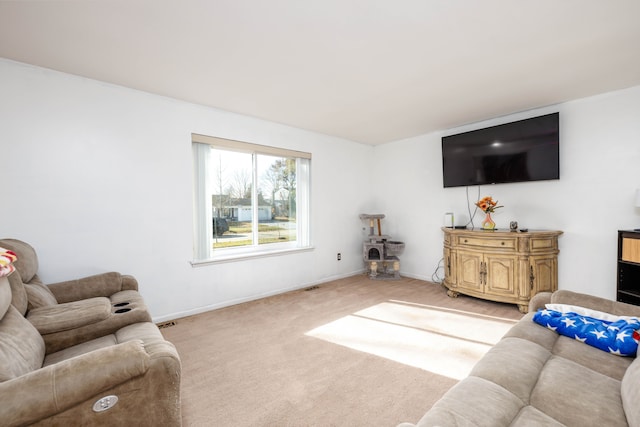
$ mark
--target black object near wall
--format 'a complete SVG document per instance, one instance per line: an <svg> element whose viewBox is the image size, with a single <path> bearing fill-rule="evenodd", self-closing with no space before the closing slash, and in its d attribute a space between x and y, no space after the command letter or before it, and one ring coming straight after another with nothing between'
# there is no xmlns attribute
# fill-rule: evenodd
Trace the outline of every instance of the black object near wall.
<svg viewBox="0 0 640 427"><path fill-rule="evenodd" d="M545 180L559 179L559 112L448 136L442 137L443 183L445 188L450 187Z"/></svg>

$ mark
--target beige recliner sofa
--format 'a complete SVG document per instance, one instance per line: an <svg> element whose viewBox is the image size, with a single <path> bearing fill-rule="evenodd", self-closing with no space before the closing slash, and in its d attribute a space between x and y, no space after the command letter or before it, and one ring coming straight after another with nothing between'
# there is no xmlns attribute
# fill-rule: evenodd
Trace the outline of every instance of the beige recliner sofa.
<svg viewBox="0 0 640 427"><path fill-rule="evenodd" d="M151 317L142 296L138 293L138 284L134 277L114 272L104 273L80 279L45 285L38 276L38 257L33 247L27 243L16 239L1 239L0 247L10 250L17 254L18 259L13 264L17 270L8 277L15 295L26 295L26 317L42 335L48 354L70 346L112 333L127 325L142 322L151 322Z"/></svg>
<svg viewBox="0 0 640 427"><path fill-rule="evenodd" d="M0 277L0 426L40 425L91 426L135 425L146 426L181 426L180 393L181 363L175 347L163 338L157 326L150 322L136 322L118 327L113 331L82 341L75 339L71 346L66 335L59 335L61 342L57 342L50 333L47 346L44 337L27 318L29 305L25 286L15 280L20 266L18 259L15 271L7 277ZM52 323L68 324L63 311L61 322L52 314L48 315ZM97 335L85 329L86 325L78 325L84 336Z"/></svg>
<svg viewBox="0 0 640 427"><path fill-rule="evenodd" d="M469 376L454 386L415 424L403 423L399 427L467 426L471 427L532 426L574 426L587 427L640 426L640 362L637 358L614 355L555 332L532 321L535 311L549 303L577 306L621 316L640 316L640 307L573 292L560 290L553 293L539 293L530 301L529 311L475 366Z"/></svg>

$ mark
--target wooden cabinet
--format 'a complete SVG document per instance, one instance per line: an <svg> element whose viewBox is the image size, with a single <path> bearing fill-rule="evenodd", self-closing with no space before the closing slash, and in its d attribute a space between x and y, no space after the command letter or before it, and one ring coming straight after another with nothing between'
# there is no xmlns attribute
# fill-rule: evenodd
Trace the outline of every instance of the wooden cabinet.
<svg viewBox="0 0 640 427"><path fill-rule="evenodd" d="M444 285L448 288L448 296L457 297L460 293L489 300L517 304L521 312L527 313L529 300L538 292L557 290L557 269L558 241L561 231L534 231L524 232L468 230L444 228L444 251L445 273Z"/></svg>
<svg viewBox="0 0 640 427"><path fill-rule="evenodd" d="M638 305L640 305L640 231L622 230L618 232L617 282L617 301Z"/></svg>

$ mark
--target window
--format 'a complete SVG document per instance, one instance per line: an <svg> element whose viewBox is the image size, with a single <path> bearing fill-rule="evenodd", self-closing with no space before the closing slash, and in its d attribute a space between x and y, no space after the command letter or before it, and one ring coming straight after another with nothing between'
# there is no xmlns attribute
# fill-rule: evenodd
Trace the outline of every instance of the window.
<svg viewBox="0 0 640 427"><path fill-rule="evenodd" d="M194 165L194 256L195 262L264 254L310 247L309 230L309 183L311 154L302 152L200 135L192 134Z"/></svg>

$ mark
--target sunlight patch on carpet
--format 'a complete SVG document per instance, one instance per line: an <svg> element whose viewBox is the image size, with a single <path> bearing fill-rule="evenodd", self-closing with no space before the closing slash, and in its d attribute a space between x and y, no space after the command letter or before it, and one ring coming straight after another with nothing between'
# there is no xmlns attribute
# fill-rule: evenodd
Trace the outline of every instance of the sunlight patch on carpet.
<svg viewBox="0 0 640 427"><path fill-rule="evenodd" d="M477 362L517 321L438 307L392 300L372 306L309 331L306 335L385 358L437 374L458 380L466 377Z"/></svg>

